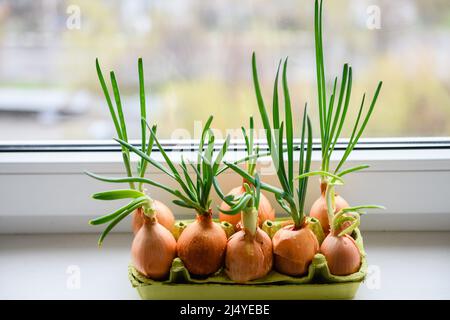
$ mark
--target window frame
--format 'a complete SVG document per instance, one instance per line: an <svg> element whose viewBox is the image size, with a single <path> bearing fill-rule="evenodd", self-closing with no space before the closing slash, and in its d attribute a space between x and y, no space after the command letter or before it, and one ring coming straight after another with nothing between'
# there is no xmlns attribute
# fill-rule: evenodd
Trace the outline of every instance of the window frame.
<svg viewBox="0 0 450 320"><path fill-rule="evenodd" d="M37 141L33 140L25 141L0 141L0 153L13 152L104 152L119 151L120 147L115 141L111 140L41 140ZM446 149L450 148L450 137L389 137L385 138L361 138L353 150L366 150L371 149L384 150L427 149ZM161 143L168 151L172 151L174 147L191 147L192 151L198 144L198 140L192 139L181 140L165 139L160 139ZM345 149L347 139L339 139L336 145L336 150L341 150ZM244 141L239 139L235 139L230 142L236 147L241 148L245 147ZM320 141L317 139L313 139L313 149L316 150L320 149ZM263 148L267 149L267 145L264 140L254 140ZM139 146L138 140L131 140L131 144ZM216 144L219 145L223 140L218 139ZM294 138L294 143L298 144L299 140ZM158 151L155 146L153 150Z"/></svg>

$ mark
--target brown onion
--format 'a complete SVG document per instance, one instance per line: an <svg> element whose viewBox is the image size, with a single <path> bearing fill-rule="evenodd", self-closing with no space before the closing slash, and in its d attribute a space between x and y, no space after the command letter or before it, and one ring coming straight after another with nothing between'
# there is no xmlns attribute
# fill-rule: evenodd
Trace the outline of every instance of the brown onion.
<svg viewBox="0 0 450 320"><path fill-rule="evenodd" d="M273 242L274 262L275 269L281 273L293 276L299 276L304 275L308 272L308 268L314 257L319 250L319 244L317 238L311 230L305 226L297 230L293 225L288 225L277 231L273 237L272 242Z"/></svg>
<svg viewBox="0 0 450 320"><path fill-rule="evenodd" d="M133 264L138 271L148 277L155 280L162 280L168 276L173 259L176 257L176 242L172 234L167 229L157 222L157 218L150 218L146 216L143 216L143 224L136 234L132 243L131 252Z"/></svg>
<svg viewBox="0 0 450 320"><path fill-rule="evenodd" d="M264 194L260 193L260 199L258 213L258 223L261 228L263 223L267 220L275 220L275 209L271 206L270 202ZM230 223L234 226L236 230L241 230L237 226L241 219L241 213L233 215L229 215L219 212L219 221L226 221ZM237 196L241 195L245 192L245 188L243 186L239 186L232 189L227 195L232 195ZM230 207L223 201L220 206L220 210L229 211Z"/></svg>
<svg viewBox="0 0 450 320"><path fill-rule="evenodd" d="M177 244L178 255L183 262L188 271L192 274L202 276L209 275L219 270L223 263L225 251L227 243L227 237L225 232L219 224L213 222L210 214L198 214L195 222L191 223L184 229L179 238Z"/></svg>
<svg viewBox="0 0 450 320"><path fill-rule="evenodd" d="M313 204L311 208L309 216L315 218L319 220L323 230L325 234L328 234L330 230L330 225L328 217L328 212L326 200L325 196L326 184L322 182L321 187L321 195ZM340 196L336 194L334 200L335 211L334 212L335 214L344 208L348 208L350 206L345 199Z"/></svg>
<svg viewBox="0 0 450 320"><path fill-rule="evenodd" d="M347 275L357 272L359 270L361 263L361 256L354 239L348 235L338 236L332 233L330 233L325 239L322 244L320 250L325 257L331 274L340 276Z"/></svg>
<svg viewBox="0 0 450 320"><path fill-rule="evenodd" d="M153 206L158 222L168 230L172 232L174 227L175 219L173 214L171 210L163 203L157 200L153 200ZM136 234L140 229L143 223L143 212L141 207L133 213L132 218L132 225L133 233Z"/></svg>
<svg viewBox="0 0 450 320"><path fill-rule="evenodd" d="M254 236L249 233L242 230L236 233L229 238L226 251L225 266L227 275L235 282L242 283L263 277L269 273L272 268L273 261L272 252L272 244L271 240L267 234L258 227Z"/></svg>

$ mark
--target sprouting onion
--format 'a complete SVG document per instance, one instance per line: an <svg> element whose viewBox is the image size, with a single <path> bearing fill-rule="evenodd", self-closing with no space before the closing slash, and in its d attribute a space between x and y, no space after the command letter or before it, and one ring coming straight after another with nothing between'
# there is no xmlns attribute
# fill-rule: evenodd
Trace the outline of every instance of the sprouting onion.
<svg viewBox="0 0 450 320"><path fill-rule="evenodd" d="M254 175L256 168L256 161L259 156L260 158L259 147L254 145L254 122L253 117L250 117L249 126L249 132L243 127L241 128L246 146L247 154L246 161L245 161L248 174L252 176ZM267 220L275 220L275 211L269 201L264 194L261 194L258 209L258 225L260 226ZM231 215L222 213L230 209L230 206L224 201L220 204L219 221L226 221L232 224L237 229L239 229L241 217L241 213ZM232 196L239 196L245 193L244 185L247 181L243 178L243 183L239 186L232 188L227 195Z"/></svg>
<svg viewBox="0 0 450 320"><path fill-rule="evenodd" d="M111 97L99 64L98 59L96 59L96 67L98 78L108 106L118 138L128 142L128 136L126 123L123 111L119 88L116 78L115 73L111 70L110 75L116 109L114 106ZM149 135L148 141L146 137L146 121L147 117L145 95L143 65L142 58L138 58L138 67L140 94L141 133L141 151L150 156L154 143L153 136ZM174 217L172 212L166 205L161 202L153 199L153 208L160 223L169 230L172 230L174 223ZM121 149L124 166L128 177L133 177L133 171L130 159L130 153L127 148L123 147ZM143 212L141 207L137 207L133 215L132 226L135 234L143 224ZM137 176L143 178L147 168L147 162L140 160L137 165L136 172ZM130 189L145 193L142 182L135 183L131 180L128 182ZM151 128L151 132L156 132L156 125ZM89 173L87 174L96 177Z"/></svg>
<svg viewBox="0 0 450 320"><path fill-rule="evenodd" d="M107 234L122 220L131 213L140 208L142 211L142 225L135 235L131 248L133 264L137 270L146 276L155 280L158 280L166 278L173 260L176 256L176 241L171 232L164 227L158 222L154 208L154 201L144 193L133 189L126 189L122 190L113 190L94 194L93 198L99 200L109 200L132 199L129 203L116 211L110 214L91 220L90 223L94 225L109 223L100 237L99 242L100 246Z"/></svg>
<svg viewBox="0 0 450 320"><path fill-rule="evenodd" d="M215 136L210 128L213 117L210 116L202 131L196 165L189 160L187 165L182 156L180 161L181 173L177 168L160 143L154 132L149 131L154 140L168 167L166 167L152 159L138 148L121 139L116 139L122 146L135 153L159 170L166 174L177 183L180 189L176 190L149 180L142 180L138 178L130 179L135 182L140 181L160 188L170 193L177 198L172 202L179 206L195 210L197 214L197 219L185 228L178 239L177 246L178 255L192 275L206 276L215 272L222 266L227 240L226 234L219 224L212 221L212 214L210 193L213 186L213 181L219 170L224 155L228 148L230 140L228 135L219 153L214 157ZM191 178L188 167L194 172L195 178ZM113 178L105 178L110 181L123 182Z"/></svg>
<svg viewBox="0 0 450 320"><path fill-rule="evenodd" d="M322 0L315 0L315 43L317 84L319 117L322 159L321 164L321 170L327 172L331 172L341 177L349 173L364 169L368 167L367 165L361 165L344 170L342 169L346 161L363 133L372 114L382 86L381 80L377 87L368 109L364 111L365 100L366 94L363 95L357 116L352 129L345 151L334 169L330 169L330 161L347 118L347 114L350 102L352 87L352 67L347 64L344 64L338 91L338 77L334 79L331 97L327 100L322 34ZM333 179L326 176L321 176L321 196L313 205L310 212L311 216L316 218L320 221L325 232L328 233L329 229L329 222L327 216L326 200L324 194L328 187L332 188L333 205L336 212L350 205L341 197L334 194L334 188Z"/></svg>
<svg viewBox="0 0 450 320"><path fill-rule="evenodd" d="M230 278L235 282L242 283L263 277L269 273L272 268L273 261L272 242L269 236L258 227L258 209L261 203L260 182L257 173L255 176L255 185L250 184L245 182L243 186L244 192L236 196L231 201L225 198L217 185L219 195L225 199L223 200L231 204L227 210L220 209L224 214L234 216L241 215L242 221L242 229L231 236L228 240L225 259L225 271Z"/></svg>
<svg viewBox="0 0 450 320"><path fill-rule="evenodd" d="M312 148L312 128L305 104L302 123L299 166L296 174L294 170L294 161L293 128L293 117L287 80L287 58L284 62L282 80L284 99L284 105L285 121L280 121L278 95L278 80L281 62L278 67L274 85L272 117L274 131L273 131L260 89L257 70L255 53L252 55L252 62L253 78L258 107L266 134L267 143L281 188L276 187L260 182L260 188L274 194L277 201L281 206L292 218L294 223L277 231L273 238L274 266L278 271L289 275L303 275L306 271L314 256L319 251L319 244L315 235L307 226L304 210L308 177L314 175L326 176L342 182L341 178L330 173L322 171L310 171ZM224 163L252 184L256 183L255 178L235 164L226 162ZM287 168L284 163L285 159L283 147L283 136L286 129L287 157ZM293 184L298 177L298 186Z"/></svg>
<svg viewBox="0 0 450 320"><path fill-rule="evenodd" d="M165 279L168 275L173 260L176 256L176 241L170 230L174 223L173 213L165 205L150 198L145 192L143 184L146 167L145 161L140 161L137 168L137 178L132 177L129 149L122 147L123 160L127 175L126 181L129 185L129 189L113 190L94 194L92 198L100 200L111 200L132 199L129 203L110 214L91 220L89 224L96 225L108 223L98 242L100 247L109 232L128 215L134 212L133 227L135 234L131 248L132 261L136 269L144 275L155 280ZM98 76L119 138L128 141L127 131L121 103L120 95L115 75L111 71L111 79L117 110L116 114L97 59L96 64ZM141 114L143 121L141 121L142 137L141 151L149 156L153 146L154 140L152 135L146 141L146 114L142 62L140 58L138 64L140 84L141 106ZM100 180L107 181L100 176L87 172L89 176ZM150 129L153 134L156 130L156 126ZM137 188L135 182L139 184Z"/></svg>
<svg viewBox="0 0 450 320"><path fill-rule="evenodd" d="M361 253L354 240L351 236L352 232L360 225L360 214L364 213L363 209L383 209L383 207L375 205L364 205L360 206L350 207L342 209L334 215L330 217L331 225L331 230L330 232L321 245L320 252L325 256L329 270L332 274L341 276L351 274L359 270L361 263ZM328 203L332 200L328 197Z"/></svg>

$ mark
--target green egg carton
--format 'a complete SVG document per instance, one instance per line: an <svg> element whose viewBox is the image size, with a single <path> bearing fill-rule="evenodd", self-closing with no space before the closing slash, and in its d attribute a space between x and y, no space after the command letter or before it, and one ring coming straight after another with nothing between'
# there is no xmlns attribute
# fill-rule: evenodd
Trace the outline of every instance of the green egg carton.
<svg viewBox="0 0 450 320"><path fill-rule="evenodd" d="M329 271L325 257L321 253L316 254L309 268L307 275L300 277L293 277L279 273L273 270L263 278L247 282L246 284L237 284L228 278L223 269L204 279L200 279L192 277L179 258L174 258L168 279L164 281L155 281L147 278L130 265L128 269L130 282L137 290L141 298L145 300L184 300L188 299L201 300L292 300L315 299L352 299L356 293L367 272L367 264L363 244L363 240L360 232L357 228L352 235L362 255L362 263L358 272L345 276L333 276Z"/></svg>

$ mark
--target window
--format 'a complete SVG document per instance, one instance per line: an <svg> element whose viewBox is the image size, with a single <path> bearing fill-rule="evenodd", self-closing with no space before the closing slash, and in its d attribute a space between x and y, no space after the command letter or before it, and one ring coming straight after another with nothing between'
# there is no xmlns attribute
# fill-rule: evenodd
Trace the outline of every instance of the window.
<svg viewBox="0 0 450 320"><path fill-rule="evenodd" d="M309 3L289 0L276 1L262 0L216 1L184 0L171 1L155 0L120 1L114 0L85 1L27 0L19 1L1 0L0 8L0 139L4 141L19 140L71 140L110 139L114 133L95 73L94 62L98 56L105 72L112 69L116 71L123 97L126 116L135 132L131 135L138 136L139 118L138 109L137 56L144 57L147 91L152 120L164 124L159 131L163 138L178 138L193 134L196 121L204 121L209 114L216 115L215 127L222 130L237 129L247 122L248 115L257 113L250 72L250 55L253 50L257 51L263 86L269 96L278 59L290 56L289 77L293 101L298 108L308 101L312 106L316 106L313 31L313 8ZM342 63L350 62L354 67L353 111L365 89L371 95L379 79L385 82L375 114L366 132L365 137L449 136L450 132L450 40L450 7L447 0L363 0L338 0L325 3L324 27L328 81L340 74Z"/></svg>
<svg viewBox="0 0 450 320"><path fill-rule="evenodd" d="M249 114L253 114L258 125L259 118L251 79L250 58L252 50L257 51L261 83L268 103L278 59L289 56L289 78L292 100L297 109L307 101L314 121L317 125L313 27L313 10L309 1L271 0L133 0L62 1L52 0L0 0L0 200L0 232L97 232L85 223L108 205L90 200L90 194L105 187L83 175L83 169L105 174L124 174L117 145L104 140L116 136L95 73L95 57L99 58L104 72L116 70L131 138L139 137L137 57L144 57L146 84L151 120L158 123L160 138L176 140L195 137L201 124L210 114L215 115L214 126L224 135L227 130L240 138L240 126L247 124ZM326 72L329 85L345 62L352 63L355 72L351 107L354 113L364 89L372 96L379 79L385 83L373 117L364 135L367 139L353 153L349 160L372 165L369 170L352 175L347 182L353 187L352 192L341 189L348 201L356 203L380 203L386 205L387 212L366 216L362 228L373 230L450 230L448 186L450 179L450 138L450 91L450 7L447 0L326 0L324 19ZM317 196L317 179L311 179L307 208ZM238 176L225 174L221 178L227 187L239 182ZM150 190L156 198L170 204L172 199L167 195ZM149 175L162 182L167 178L150 169ZM276 183L276 176L266 176L267 183ZM29 189L26 201L18 190ZM186 210L176 209L176 215L190 214ZM317 149L313 154L314 166L319 156ZM161 161L161 155L155 152L154 156ZM118 230L128 229L124 223Z"/></svg>

